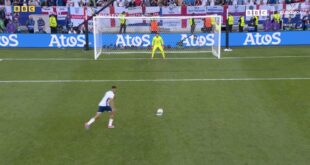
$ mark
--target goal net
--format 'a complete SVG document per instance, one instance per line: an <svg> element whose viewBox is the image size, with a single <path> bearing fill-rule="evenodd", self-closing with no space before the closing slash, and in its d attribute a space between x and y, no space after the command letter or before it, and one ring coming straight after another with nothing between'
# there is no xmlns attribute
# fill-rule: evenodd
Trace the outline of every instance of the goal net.
<svg viewBox="0 0 310 165"><path fill-rule="evenodd" d="M125 17L125 21L124 21L124 17L118 16L96 16L93 18L94 40L94 58L98 59L101 54L107 55L110 54L151 54L152 48L152 39L157 31L164 41L164 50L168 58L170 53L181 54L181 53L190 54L205 53L203 54L212 53L215 57L220 58L221 51L220 47L221 43L221 29L222 17L217 15L207 15L205 16L176 16L154 17ZM126 22L125 26L121 26L121 22Z"/></svg>

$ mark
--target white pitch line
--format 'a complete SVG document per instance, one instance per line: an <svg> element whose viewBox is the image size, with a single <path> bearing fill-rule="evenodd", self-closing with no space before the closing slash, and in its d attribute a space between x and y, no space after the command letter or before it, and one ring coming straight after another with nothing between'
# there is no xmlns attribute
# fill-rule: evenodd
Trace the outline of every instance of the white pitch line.
<svg viewBox="0 0 310 165"><path fill-rule="evenodd" d="M2 59L0 59L0 62L4 60Z"/></svg>
<svg viewBox="0 0 310 165"><path fill-rule="evenodd" d="M0 80L0 83L97 83L116 82L188 82L207 81L274 81L293 80L310 80L310 77L291 77L293 78L285 77L279 78L214 78L194 79L142 79L114 80Z"/></svg>
<svg viewBox="0 0 310 165"><path fill-rule="evenodd" d="M91 58L2 58L4 59L0 59L1 62L1 60L10 61L95 61ZM220 59L219 60L234 60L253 59L270 59L289 58L310 58L310 56L263 56L259 57L259 56L248 57L244 56L246 57L223 57ZM218 60L216 57L168 57L170 58L165 58L168 60ZM98 60L101 61L123 61L142 60L152 60L149 58L134 58L127 57L129 58L124 58L118 57L120 58L103 58Z"/></svg>
<svg viewBox="0 0 310 165"><path fill-rule="evenodd" d="M232 59L270 59L285 58L310 58L310 56L264 56L258 57L260 56L256 56L250 57L247 56L243 57L224 57L222 58L227 60Z"/></svg>
<svg viewBox="0 0 310 165"><path fill-rule="evenodd" d="M94 59L86 58L3 58L3 60L8 61L90 61Z"/></svg>

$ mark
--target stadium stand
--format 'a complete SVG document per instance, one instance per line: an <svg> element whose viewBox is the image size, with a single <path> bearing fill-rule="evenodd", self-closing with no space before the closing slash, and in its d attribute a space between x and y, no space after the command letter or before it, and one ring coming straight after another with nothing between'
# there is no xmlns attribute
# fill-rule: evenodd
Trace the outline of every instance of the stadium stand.
<svg viewBox="0 0 310 165"><path fill-rule="evenodd" d="M305 30L309 29L309 17L310 0L116 0L112 6L102 14L118 14L120 10L127 10L131 12L130 16L137 15L147 15L147 11L154 7L161 8L157 15L163 15L164 10L173 15L189 15L186 11L191 10L197 11L197 14L221 14L226 21L227 11L235 17L234 22L233 31L238 31L238 20L241 15L245 16L246 9L267 9L269 16L265 17L259 17L258 28L261 31L291 30ZM101 6L106 4L108 0L0 0L0 33L28 33L34 25L35 32L40 33L44 33L49 31L44 28L48 27L49 20L49 16L53 14L57 17L58 33L79 33L84 31L84 27L75 27L83 21L85 10L89 16L97 9ZM253 17L245 17L245 31L251 31L253 23ZM30 15L34 15L35 25L26 24ZM280 22L275 21L274 15L278 10L280 13ZM197 9L191 7L196 5ZM225 28L225 20L223 24Z"/></svg>
<svg viewBox="0 0 310 165"><path fill-rule="evenodd" d="M124 7L149 6L168 6L172 5L179 6L183 5L190 6L202 6L223 5L244 5L248 4L250 5L271 4L283 4L298 3L308 1L306 0L116 0L113 6ZM101 6L105 4L108 0L0 0L0 5L4 5L9 6L14 5L14 6L18 5L22 6L23 5L29 5L38 7L41 6L65 6L69 7L96 6Z"/></svg>

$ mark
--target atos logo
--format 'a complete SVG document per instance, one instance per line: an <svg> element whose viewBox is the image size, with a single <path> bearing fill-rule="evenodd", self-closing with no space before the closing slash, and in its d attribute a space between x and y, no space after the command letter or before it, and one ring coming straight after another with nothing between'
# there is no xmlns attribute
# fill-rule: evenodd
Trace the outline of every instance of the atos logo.
<svg viewBox="0 0 310 165"><path fill-rule="evenodd" d="M85 36L83 35L72 36L70 35L51 35L51 37L50 42L48 46L51 47L82 47L84 46L86 42L85 40Z"/></svg>
<svg viewBox="0 0 310 165"><path fill-rule="evenodd" d="M19 45L18 38L16 34L13 34L5 36L3 35L2 37L0 34L0 47L17 47Z"/></svg>
<svg viewBox="0 0 310 165"><path fill-rule="evenodd" d="M256 33L254 36L252 33L247 33L246 39L245 40L243 44L244 45L279 45L281 42L281 37L280 39L281 34L280 32L276 32L271 35L269 34L261 35L260 33Z"/></svg>
<svg viewBox="0 0 310 165"><path fill-rule="evenodd" d="M140 47L141 46L146 47L151 45L150 39L150 35L135 36L125 35L117 35L116 43L115 43L117 47L120 46L126 47L127 46L131 47L132 46Z"/></svg>
<svg viewBox="0 0 310 165"><path fill-rule="evenodd" d="M181 40L185 46L210 46L214 45L214 34L203 35L199 36L193 35L188 36L187 34L182 34L181 36Z"/></svg>

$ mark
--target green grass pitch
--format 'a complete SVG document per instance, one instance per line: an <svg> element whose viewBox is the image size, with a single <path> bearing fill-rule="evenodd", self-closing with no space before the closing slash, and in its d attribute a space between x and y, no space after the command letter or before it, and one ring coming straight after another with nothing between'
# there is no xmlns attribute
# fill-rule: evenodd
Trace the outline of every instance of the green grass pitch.
<svg viewBox="0 0 310 165"><path fill-rule="evenodd" d="M0 165L96 165L100 164L119 165L282 165L307 165L310 161L310 47L303 47L268 47L236 48L231 52L223 52L222 59L216 59L210 54L168 54L168 60L159 59L160 55L154 60L150 60L150 54L102 56L97 62L93 60L92 51L86 52L79 49L0 49ZM114 122L116 129L107 129L108 118L106 114L92 126L90 130L85 130L83 125L96 112L98 103L103 95L112 85L118 86L116 101L117 113ZM164 108L163 117L155 117L156 108ZM79 81L81 80L97 80L95 81Z"/></svg>

